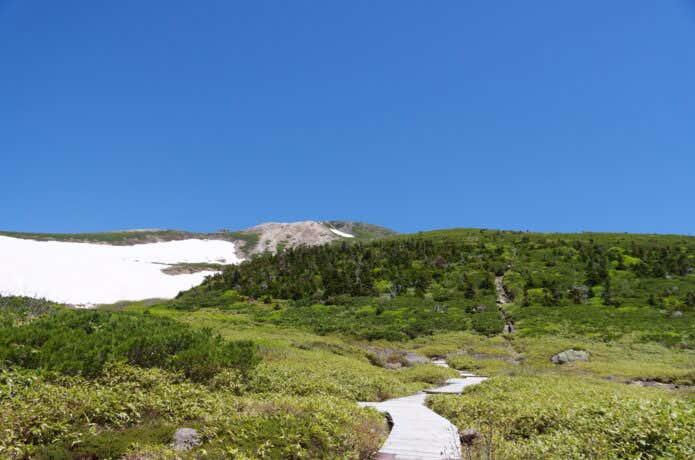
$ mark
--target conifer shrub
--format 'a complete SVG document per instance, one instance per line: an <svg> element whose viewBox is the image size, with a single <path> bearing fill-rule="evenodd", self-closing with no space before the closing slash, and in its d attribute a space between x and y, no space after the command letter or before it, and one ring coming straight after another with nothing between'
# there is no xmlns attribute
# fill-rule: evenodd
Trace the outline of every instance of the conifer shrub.
<svg viewBox="0 0 695 460"><path fill-rule="evenodd" d="M201 381L209 379L224 368L237 368L245 375L260 361L254 343L247 341L226 341L208 329L192 329L181 323L170 319L140 314L113 313L100 311L77 311L65 310L53 315L44 316L29 323L14 327L7 327L0 329L0 362L7 366L20 366L24 368L58 372L66 375L99 376L109 363L121 361L133 365L145 368L157 367L181 371L192 380Z"/></svg>
<svg viewBox="0 0 695 460"><path fill-rule="evenodd" d="M482 334L489 335L495 335L500 333L504 327L504 323L499 316L498 312L493 310L494 311L487 311L473 315L472 320L472 326L474 330Z"/></svg>

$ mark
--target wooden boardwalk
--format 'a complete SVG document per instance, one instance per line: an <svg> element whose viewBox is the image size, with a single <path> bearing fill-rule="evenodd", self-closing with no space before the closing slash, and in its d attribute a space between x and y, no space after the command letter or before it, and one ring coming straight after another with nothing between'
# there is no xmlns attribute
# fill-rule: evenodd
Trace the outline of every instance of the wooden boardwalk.
<svg viewBox="0 0 695 460"><path fill-rule="evenodd" d="M391 432L385 443L380 450L377 459L382 460L456 460L461 459L461 449L457 427L447 420L431 410L424 405L427 394L454 394L461 393L466 386L474 385L484 381L485 377L472 377L451 379L447 381L447 385L427 390L411 396L393 399L382 402L358 403L363 407L372 407L381 412L388 413L393 423Z"/></svg>
<svg viewBox="0 0 695 460"><path fill-rule="evenodd" d="M464 378L457 378L451 379L447 381L447 385L441 387L425 390L424 392L428 394L461 394L465 387L481 383L482 381L486 380L486 377L470 376Z"/></svg>

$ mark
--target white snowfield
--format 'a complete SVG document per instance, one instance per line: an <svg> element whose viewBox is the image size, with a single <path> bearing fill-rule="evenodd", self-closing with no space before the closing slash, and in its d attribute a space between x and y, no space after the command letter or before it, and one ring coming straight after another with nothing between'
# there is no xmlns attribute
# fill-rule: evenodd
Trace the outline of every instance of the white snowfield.
<svg viewBox="0 0 695 460"><path fill-rule="evenodd" d="M193 239L177 241L120 246L101 244L29 240L0 236L0 295L23 295L42 298L64 303L86 306L103 303L112 303L123 300L139 300L149 298L172 298L179 292L200 284L206 276L216 272L210 271L177 275L168 275L160 271L170 265L183 262L235 264L240 262L234 243L226 241Z"/></svg>
<svg viewBox="0 0 695 460"><path fill-rule="evenodd" d="M354 238L354 235L344 232L341 231L333 228L329 228L330 231L339 236L347 238Z"/></svg>

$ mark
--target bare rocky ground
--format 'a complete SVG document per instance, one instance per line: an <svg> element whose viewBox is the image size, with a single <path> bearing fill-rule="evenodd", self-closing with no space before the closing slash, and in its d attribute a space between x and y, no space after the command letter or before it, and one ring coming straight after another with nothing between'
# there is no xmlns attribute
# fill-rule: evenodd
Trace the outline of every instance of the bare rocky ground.
<svg viewBox="0 0 695 460"><path fill-rule="evenodd" d="M258 225L247 230L247 232L253 232L259 235L258 243L252 253L273 252L287 248L292 248L302 246L310 246L326 244L343 238L330 231L330 227L322 223L314 221L302 221L304 222L284 223L279 223L271 222Z"/></svg>
<svg viewBox="0 0 695 460"><path fill-rule="evenodd" d="M345 221L300 221L302 222L283 223L269 222L239 231L232 231L224 229L208 233L161 229L134 229L109 232L62 234L13 232L0 231L0 235L16 238L43 241L55 241L123 246L193 239L219 240L234 242L239 255L245 258L264 252L276 252L283 249L304 246L315 246L350 238L339 234L355 235L357 239L372 239L395 235L395 231L368 223Z"/></svg>
<svg viewBox="0 0 695 460"><path fill-rule="evenodd" d="M505 323L503 333L512 333L515 331L513 322L509 316L503 306L511 302L508 296L504 287L504 276L497 276L495 279L495 284L497 295L497 299L496 301L500 317Z"/></svg>

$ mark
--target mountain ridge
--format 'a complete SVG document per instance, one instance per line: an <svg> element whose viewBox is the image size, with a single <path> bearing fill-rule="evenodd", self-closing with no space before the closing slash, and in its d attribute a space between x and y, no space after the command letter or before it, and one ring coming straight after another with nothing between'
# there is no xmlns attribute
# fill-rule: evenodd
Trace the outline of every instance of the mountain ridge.
<svg viewBox="0 0 695 460"><path fill-rule="evenodd" d="M0 236L39 241L52 241L101 244L122 246L194 239L231 241L235 243L241 255L249 257L255 254L303 245L310 246L324 244L344 239L339 233L348 233L358 240L368 240L398 234L393 230L373 224L351 221L318 221L308 220L297 222L266 222L241 230L231 230L223 229L213 232L197 232L173 229L130 229L114 231L69 233L51 233L0 231Z"/></svg>

